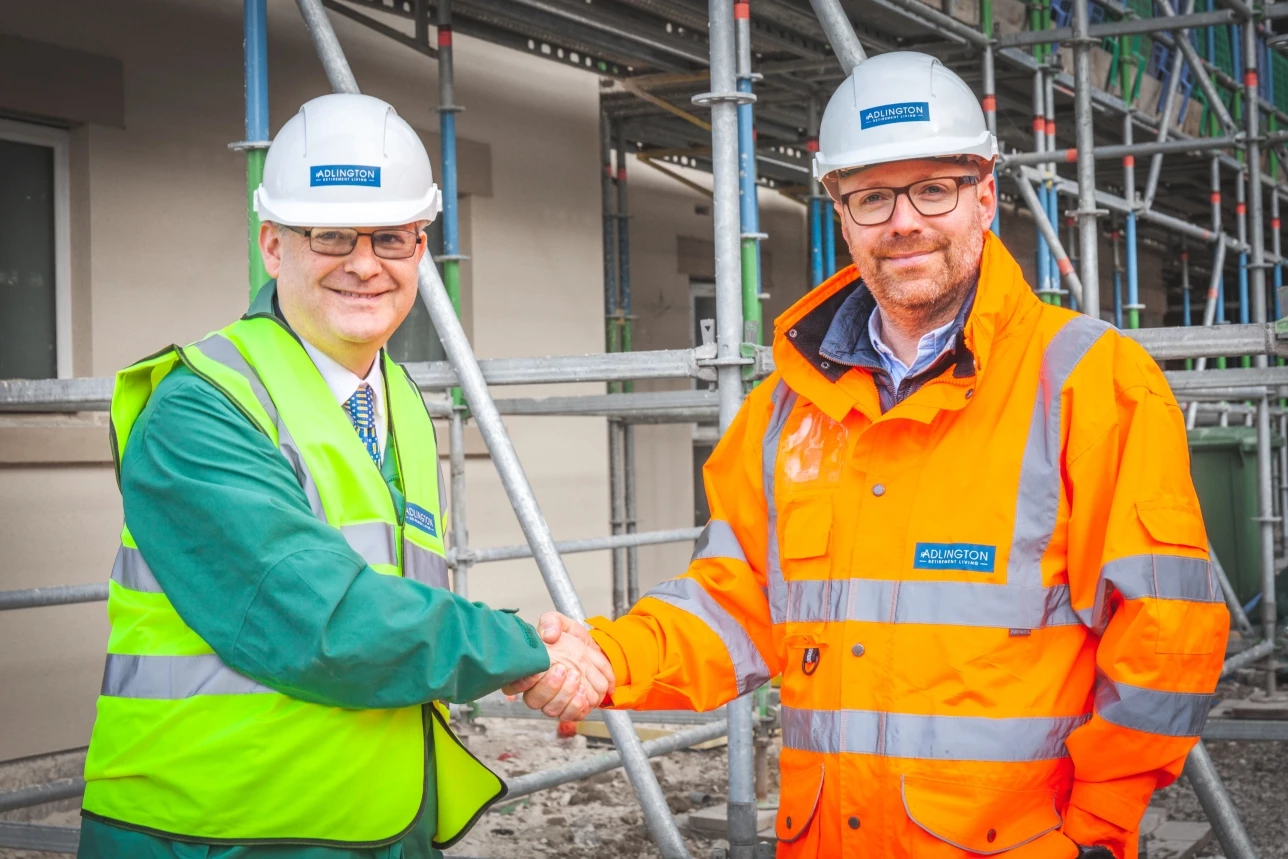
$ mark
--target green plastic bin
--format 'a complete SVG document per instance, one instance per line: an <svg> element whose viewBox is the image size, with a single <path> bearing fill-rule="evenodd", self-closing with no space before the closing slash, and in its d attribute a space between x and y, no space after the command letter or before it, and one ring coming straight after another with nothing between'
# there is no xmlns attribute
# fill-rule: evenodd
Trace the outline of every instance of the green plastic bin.
<svg viewBox="0 0 1288 859"><path fill-rule="evenodd" d="M1188 432L1192 475L1204 518L1209 539L1241 602L1245 605L1261 591L1261 546L1258 495L1256 428L1241 426L1196 428ZM1275 452L1282 444L1282 438L1272 433L1271 444ZM1277 594L1277 602L1283 605L1283 597Z"/></svg>

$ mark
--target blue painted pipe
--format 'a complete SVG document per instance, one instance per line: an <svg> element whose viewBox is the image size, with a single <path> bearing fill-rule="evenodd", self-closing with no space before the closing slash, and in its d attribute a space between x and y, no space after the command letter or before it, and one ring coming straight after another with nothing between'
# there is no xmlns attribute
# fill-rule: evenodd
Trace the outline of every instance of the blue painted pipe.
<svg viewBox="0 0 1288 859"><path fill-rule="evenodd" d="M247 141L263 141L269 139L268 77L266 0L244 0L245 114L245 132Z"/></svg>
<svg viewBox="0 0 1288 859"><path fill-rule="evenodd" d="M991 229L995 236L1000 237L1000 199L995 209L994 219L992 220ZM995 195L998 185L996 167L993 171Z"/></svg>
<svg viewBox="0 0 1288 859"><path fill-rule="evenodd" d="M1248 264L1248 256L1246 252L1239 253L1238 286L1239 308L1239 320L1242 325L1250 322L1249 307L1249 284L1247 262Z"/></svg>
<svg viewBox="0 0 1288 859"><path fill-rule="evenodd" d="M1113 309L1115 322L1115 326L1121 329L1123 325L1122 276L1121 272L1115 270L1113 273Z"/></svg>
<svg viewBox="0 0 1288 859"><path fill-rule="evenodd" d="M824 281L824 265L822 243L822 199L812 198L809 201L810 262L811 286L816 286Z"/></svg>
<svg viewBox="0 0 1288 859"><path fill-rule="evenodd" d="M1126 270L1127 292L1127 305L1132 308L1131 315L1138 323L1138 311L1134 309L1139 303L1138 260L1137 235L1137 221L1135 212L1129 212L1125 220ZM1120 319L1118 327L1122 328Z"/></svg>
<svg viewBox="0 0 1288 859"><path fill-rule="evenodd" d="M459 255L459 230L457 188L457 163L455 121L455 113L449 110L439 111L440 125L442 169L441 183L442 191L442 210L443 252L445 256Z"/></svg>
<svg viewBox="0 0 1288 859"><path fill-rule="evenodd" d="M1038 286L1038 292L1043 301L1050 301L1049 289L1051 289L1050 272L1050 252L1046 241L1040 230L1037 230L1036 257L1036 263ZM1045 183L1039 182L1036 190L1038 196L1039 204L1043 211L1049 212L1048 196Z"/></svg>
<svg viewBox="0 0 1288 859"><path fill-rule="evenodd" d="M1192 326L1192 314L1190 289L1183 290L1182 298L1183 300L1182 305L1183 325L1187 327Z"/></svg>
<svg viewBox="0 0 1288 859"><path fill-rule="evenodd" d="M835 220L832 216L832 212L824 200L823 210L821 214L822 220L824 267L825 276L829 277L837 271L836 258Z"/></svg>
<svg viewBox="0 0 1288 859"><path fill-rule="evenodd" d="M757 168L755 154L754 117L752 104L740 104L737 109L739 156L739 173L740 229L743 234L760 233L757 191ZM738 91L748 93L752 92L752 81L740 78L737 83ZM758 265L758 294L760 274Z"/></svg>

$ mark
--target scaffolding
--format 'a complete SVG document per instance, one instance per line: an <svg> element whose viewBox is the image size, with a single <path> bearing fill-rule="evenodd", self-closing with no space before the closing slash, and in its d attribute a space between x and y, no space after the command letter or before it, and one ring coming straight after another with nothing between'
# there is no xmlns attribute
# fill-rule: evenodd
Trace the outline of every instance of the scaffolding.
<svg viewBox="0 0 1288 859"><path fill-rule="evenodd" d="M989 126L1002 138L998 170L1015 190L994 230L1034 229L1036 292L1043 300L1101 317L1100 250L1107 236L1114 254L1113 319L1159 362L1193 425L1234 420L1256 427L1261 564L1260 641L1226 661L1222 677L1262 662L1265 688L1275 690L1277 526L1288 508L1288 445L1272 453L1271 423L1288 435L1288 319L1281 319L1280 161L1287 157L1288 39L1272 32L1288 3L1191 0L1178 12L1168 0L1045 0L1023 5L1023 27L994 20L1005 0L932 0L809 0L811 6L778 0L723 0L612 0L592 6L552 0L296 0L333 91L359 92L326 9L356 21L438 61L443 251L421 265L419 288L448 360L408 365L434 416L449 422L452 588L465 596L474 564L532 557L558 610L579 620L584 614L561 558L567 552L612 551L613 612L620 615L639 597L638 546L695 540L698 527L641 533L636 523L634 427L641 422L732 422L748 387L774 370L763 332L758 189L775 189L807 205L811 285L836 271L835 226L809 169L822 98L869 53L909 48L935 53L977 87ZM605 353L477 361L461 328L455 125L453 31L588 70L615 83L601 99ZM688 350L633 352L627 156L712 196L717 318L703 325L703 342ZM673 736L641 744L627 713L603 712L618 751L510 782L514 797L623 766L639 799L649 833L666 859L689 855L647 759L726 734L729 740L728 855L737 859L763 855L756 833L757 784L773 714L763 696L750 693ZM609 426L610 536L555 542L502 422L506 415L601 415ZM527 545L474 549L468 545L464 426L477 425L522 528ZM231 146L246 153L248 196L259 183L268 135L265 0L245 0L246 139ZM111 400L111 379L0 381L0 412L104 411ZM1184 768L1227 857L1253 857L1252 845L1201 741ZM1139 263L1141 246L1173 250L1180 308L1161 308L1179 326L1144 328ZM0 611L106 600L107 584L101 583L0 592ZM0 823L0 844L74 851L74 829ZM494 399L493 386L571 382L604 382L606 394ZM0 811L78 796L84 783L70 780L0 795ZM1208 739L1288 740L1288 723L1268 722L1204 732ZM714 382L714 390L635 393L633 383L647 378ZM1256 632L1216 557L1213 565L1236 627L1251 638ZM251 292L265 280L255 250L258 222L248 209ZM454 709L458 718L515 714L504 705L486 702ZM1194 325L1190 278L1207 274L1202 315ZM363 9L414 20L414 37L388 26ZM1226 277L1233 259L1237 322L1227 323ZM711 172L710 190L675 171L677 165ZM1070 100L1073 135L1057 136L1057 119ZM1005 117L1031 111L1032 122L998 127L999 105ZM1137 156L1151 159L1142 195L1135 174ZM1235 187L1233 210L1222 203L1223 184ZM1192 265L1191 250L1205 247L1210 254Z"/></svg>

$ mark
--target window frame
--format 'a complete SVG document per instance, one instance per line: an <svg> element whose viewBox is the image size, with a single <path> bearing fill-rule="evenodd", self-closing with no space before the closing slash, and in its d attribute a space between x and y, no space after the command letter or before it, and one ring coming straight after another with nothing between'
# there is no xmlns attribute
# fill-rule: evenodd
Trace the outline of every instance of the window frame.
<svg viewBox="0 0 1288 859"><path fill-rule="evenodd" d="M70 135L67 129L0 118L0 139L12 142L49 148L53 150L54 236L55 253L54 260L56 379L71 378L73 374L72 333L70 189Z"/></svg>

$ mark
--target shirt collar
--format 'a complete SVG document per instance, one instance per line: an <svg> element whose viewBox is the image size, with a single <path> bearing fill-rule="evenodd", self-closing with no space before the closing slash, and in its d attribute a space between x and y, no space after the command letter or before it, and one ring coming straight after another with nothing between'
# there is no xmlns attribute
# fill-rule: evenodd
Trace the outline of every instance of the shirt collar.
<svg viewBox="0 0 1288 859"><path fill-rule="evenodd" d="M913 364L904 368L910 371L917 369L923 363L927 365L952 345L954 329L957 320L953 319L941 326L925 334L919 339ZM883 339L883 317L879 307L870 314L868 322L868 334L873 346L881 357L903 364Z"/></svg>
<svg viewBox="0 0 1288 859"><path fill-rule="evenodd" d="M353 394L363 382L372 387L376 416L380 420L385 415L384 402L385 395L381 365L382 352L378 354L365 378L361 378L340 364L308 341L300 338L301 343L338 403L345 406Z"/></svg>
<svg viewBox="0 0 1288 859"><path fill-rule="evenodd" d="M884 364L874 342L870 321L878 311L876 302L866 284L860 280L856 288L835 311L818 351L823 358L848 366L884 370ZM963 303L956 316L948 325L931 333L943 337L943 343L956 347L959 333L963 330L974 306L977 290L972 290ZM962 349L962 357L968 350Z"/></svg>

